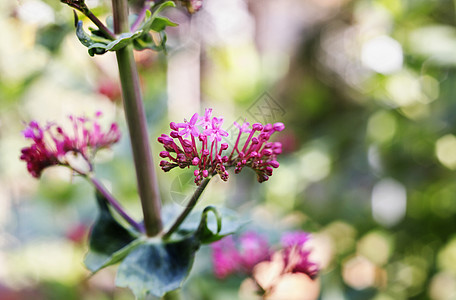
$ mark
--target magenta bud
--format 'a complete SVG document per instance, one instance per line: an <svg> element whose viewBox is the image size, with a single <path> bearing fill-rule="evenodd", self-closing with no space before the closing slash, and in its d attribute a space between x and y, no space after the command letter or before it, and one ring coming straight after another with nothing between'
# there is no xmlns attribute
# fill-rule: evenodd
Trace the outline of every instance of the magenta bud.
<svg viewBox="0 0 456 300"><path fill-rule="evenodd" d="M169 157L169 152L165 151L161 151L159 155L160 157L165 158Z"/></svg>
<svg viewBox="0 0 456 300"><path fill-rule="evenodd" d="M271 176L272 176L273 168L272 168L268 166L269 167L266 167L265 171L266 175Z"/></svg>
<svg viewBox="0 0 456 300"><path fill-rule="evenodd" d="M209 175L207 170L203 170L202 173L203 177L205 177L205 178L209 176L207 175Z"/></svg>
<svg viewBox="0 0 456 300"><path fill-rule="evenodd" d="M270 166L272 166L274 168L278 168L280 164L276 161L274 160L268 162Z"/></svg>
<svg viewBox="0 0 456 300"><path fill-rule="evenodd" d="M278 122L273 125L274 130L279 131L280 131L284 130L285 126L282 122Z"/></svg>
<svg viewBox="0 0 456 300"><path fill-rule="evenodd" d="M171 137L174 138L178 138L179 135L177 131L172 131L170 134Z"/></svg>
<svg viewBox="0 0 456 300"><path fill-rule="evenodd" d="M199 161L200 161L198 157L194 157L192 161L193 166L194 165L198 165Z"/></svg>
<svg viewBox="0 0 456 300"><path fill-rule="evenodd" d="M171 122L170 124L170 128L173 130L177 131L178 129L177 124L175 122Z"/></svg>
<svg viewBox="0 0 456 300"><path fill-rule="evenodd" d="M238 156L238 157L242 159L242 158L246 157L245 156L244 152L240 152Z"/></svg>
<svg viewBox="0 0 456 300"><path fill-rule="evenodd" d="M252 125L252 128L256 131L261 131L263 129L263 125L259 123L256 123Z"/></svg>
<svg viewBox="0 0 456 300"><path fill-rule="evenodd" d="M199 170L195 170L194 173L193 173L196 178L199 174L201 172Z"/></svg>
<svg viewBox="0 0 456 300"><path fill-rule="evenodd" d="M223 156L222 158L222 162L225 163L227 162L229 158L227 157L229 156Z"/></svg>
<svg viewBox="0 0 456 300"><path fill-rule="evenodd" d="M209 155L209 150L208 149L204 149L202 152L202 155L205 156Z"/></svg>
<svg viewBox="0 0 456 300"><path fill-rule="evenodd" d="M160 162L160 166L162 167L168 164L168 162L164 160L163 160L161 161Z"/></svg>
<svg viewBox="0 0 456 300"><path fill-rule="evenodd" d="M228 144L226 143L222 143L221 146L221 150L225 150L228 149Z"/></svg>
<svg viewBox="0 0 456 300"><path fill-rule="evenodd" d="M273 129L273 125L269 123L263 128L263 132L268 132L272 130Z"/></svg>
<svg viewBox="0 0 456 300"><path fill-rule="evenodd" d="M183 142L184 147L192 147L192 142L188 140L184 139Z"/></svg>
<svg viewBox="0 0 456 300"><path fill-rule="evenodd" d="M270 149L268 148L264 149L263 148L262 154L268 156L272 155L273 153L274 152Z"/></svg>
<svg viewBox="0 0 456 300"><path fill-rule="evenodd" d="M250 154L250 156L255 157L258 155L258 152L254 151L253 150Z"/></svg>
<svg viewBox="0 0 456 300"><path fill-rule="evenodd" d="M275 148L273 151L273 153L277 155L282 153L282 148L281 147L279 148Z"/></svg>
<svg viewBox="0 0 456 300"><path fill-rule="evenodd" d="M265 174L260 174L262 175L258 175L258 180L260 183L268 180L270 178Z"/></svg>
<svg viewBox="0 0 456 300"><path fill-rule="evenodd" d="M240 162L244 165L245 165L247 161L244 159Z"/></svg>

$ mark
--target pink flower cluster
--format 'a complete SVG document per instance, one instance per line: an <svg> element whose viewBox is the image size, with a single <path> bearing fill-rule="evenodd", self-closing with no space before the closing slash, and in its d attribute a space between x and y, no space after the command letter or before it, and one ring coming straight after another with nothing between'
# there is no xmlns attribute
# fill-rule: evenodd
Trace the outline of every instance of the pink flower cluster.
<svg viewBox="0 0 456 300"><path fill-rule="evenodd" d="M176 167L185 168L192 166L198 167L194 172L196 185L199 185L204 178L218 174L222 180L226 181L229 175L226 169L230 167L235 167L235 173L239 173L245 166L252 168L257 174L258 182L266 181L272 174L273 168L277 168L279 164L276 159L278 154L282 153L282 145L278 142L268 142L273 133L284 129L283 123L268 124L264 125L255 122L250 129L248 121L241 125L233 123L240 130L234 146L229 155L225 155L224 151L228 149L229 145L222 142L222 137L227 137L228 133L222 129L223 118L212 117L212 109L206 109L203 117L195 113L190 120L183 123L170 122L171 135L162 134L157 140L164 146L165 151L160 152L160 157L168 159L160 162L161 168L166 172ZM240 144L242 134L248 134L247 139L243 145Z"/></svg>
<svg viewBox="0 0 456 300"><path fill-rule="evenodd" d="M244 273L250 275L253 271L255 266L261 262L270 260L273 254L267 240L262 236L254 232L246 232L236 240L232 236L228 236L219 241L212 244L212 257L214 272L216 277L222 279L234 273ZM310 239L310 234L306 232L290 232L283 235L281 241L282 247L281 251L283 260L283 268L282 273L303 273L314 279L318 273L318 266L309 260L310 250L305 249L305 243Z"/></svg>
<svg viewBox="0 0 456 300"><path fill-rule="evenodd" d="M32 144L28 147L23 148L20 159L26 161L29 173L34 177L39 178L43 170L50 166L57 165L70 166L67 158L67 154L81 155L89 165L91 170L91 160L96 151L102 148L107 148L118 141L121 135L117 123L112 123L108 131L103 131L97 119L101 117L101 112L97 112L94 119L83 117L68 116L72 126L72 132L68 133L61 127L53 123L49 123L45 126L41 126L38 122L34 121L30 122L23 132L24 137L32 140ZM80 170L74 170L80 173Z"/></svg>

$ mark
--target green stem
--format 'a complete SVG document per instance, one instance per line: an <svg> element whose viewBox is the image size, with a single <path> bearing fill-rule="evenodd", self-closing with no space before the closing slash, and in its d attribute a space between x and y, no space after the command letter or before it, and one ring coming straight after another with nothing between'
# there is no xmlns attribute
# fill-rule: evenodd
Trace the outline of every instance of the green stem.
<svg viewBox="0 0 456 300"><path fill-rule="evenodd" d="M139 194L143 211L145 228L147 236L156 236L162 229L162 223L160 214L161 204L157 180L150 148L147 127L147 123L139 83L139 77L134 59L132 45L129 45L116 52L122 90L124 109L129 130L136 173ZM114 21L114 29L116 34L129 31L128 16L128 5L127 0L112 0Z"/></svg>
<svg viewBox="0 0 456 300"><path fill-rule="evenodd" d="M205 178L192 196L192 197L182 213L181 214L176 220L169 230L164 234L162 238L166 240L167 239L176 231L189 214L193 209L197 203L200 197L204 190L207 186L210 180L210 178Z"/></svg>

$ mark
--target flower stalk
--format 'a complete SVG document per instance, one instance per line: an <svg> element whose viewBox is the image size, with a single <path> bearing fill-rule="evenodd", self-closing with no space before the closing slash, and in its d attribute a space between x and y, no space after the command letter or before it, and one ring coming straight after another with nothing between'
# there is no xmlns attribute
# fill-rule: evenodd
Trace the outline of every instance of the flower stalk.
<svg viewBox="0 0 456 300"><path fill-rule="evenodd" d="M129 216L126 212L121 205L109 192L94 176L90 175L86 176L92 183L99 193L104 197L120 216L136 229L139 232L144 232L144 228Z"/></svg>
<svg viewBox="0 0 456 300"><path fill-rule="evenodd" d="M212 177L208 177L203 180L195 192L187 205L184 210L167 232L161 237L165 240L170 238L171 236L179 227L190 213L196 205L200 197L207 186L211 178Z"/></svg>
<svg viewBox="0 0 456 300"><path fill-rule="evenodd" d="M156 236L162 229L162 223L160 215L161 204L157 181L150 149L146 118L139 83L139 77L134 59L132 45L129 45L116 52L122 90L124 109L130 135L138 187L138 191L141 202L144 218L145 229L148 236ZM128 5L127 0L112 0L114 21L114 29L116 34L129 31L128 18Z"/></svg>

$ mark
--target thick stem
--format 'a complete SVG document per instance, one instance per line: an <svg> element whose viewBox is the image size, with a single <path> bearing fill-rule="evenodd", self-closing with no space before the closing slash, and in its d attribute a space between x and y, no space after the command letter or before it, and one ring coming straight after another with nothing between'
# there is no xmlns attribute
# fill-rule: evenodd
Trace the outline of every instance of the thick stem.
<svg viewBox="0 0 456 300"><path fill-rule="evenodd" d="M161 204L157 180L153 163L149 141L146 118L139 83L139 78L134 59L132 45L129 45L116 52L122 90L124 108L127 122L129 129L138 186L138 190L144 216L144 222L147 236L156 236L162 229L162 223L160 214ZM116 34L129 31L128 18L128 11L127 0L112 0L113 5L114 27Z"/></svg>
<svg viewBox="0 0 456 300"><path fill-rule="evenodd" d="M139 232L143 232L144 230L140 224L139 224L128 215L123 208L117 201L109 192L95 177L88 175L87 178L89 178L92 183L95 187L111 205L121 217L122 217Z"/></svg>
<svg viewBox="0 0 456 300"><path fill-rule="evenodd" d="M182 213L181 214L176 220L169 230L163 235L163 239L168 239L179 227L193 209L197 203L200 197L204 190L207 186L211 178L209 177L205 178L192 196L192 197Z"/></svg>

